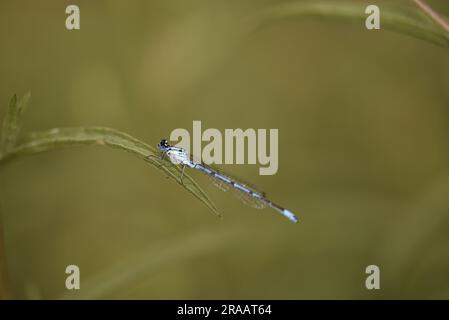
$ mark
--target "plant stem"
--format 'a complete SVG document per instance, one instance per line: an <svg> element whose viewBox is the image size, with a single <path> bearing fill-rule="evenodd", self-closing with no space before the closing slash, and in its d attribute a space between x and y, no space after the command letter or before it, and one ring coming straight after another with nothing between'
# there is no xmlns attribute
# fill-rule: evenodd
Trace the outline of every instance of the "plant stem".
<svg viewBox="0 0 449 320"><path fill-rule="evenodd" d="M3 232L3 225L1 217L1 211L0 213L0 300L5 299L10 299L14 296L13 295L9 288L8 279L7 265L6 258L4 241Z"/></svg>
<svg viewBox="0 0 449 320"><path fill-rule="evenodd" d="M441 26L445 31L449 33L449 22L447 21L435 11L423 0L414 0L414 1L420 9L424 12L431 18L435 21L434 22Z"/></svg>

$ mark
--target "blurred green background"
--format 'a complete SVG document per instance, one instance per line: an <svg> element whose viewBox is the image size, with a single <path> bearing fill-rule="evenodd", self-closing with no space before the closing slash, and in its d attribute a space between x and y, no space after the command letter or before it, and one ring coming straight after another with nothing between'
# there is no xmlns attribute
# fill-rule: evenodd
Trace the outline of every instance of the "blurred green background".
<svg viewBox="0 0 449 320"><path fill-rule="evenodd" d="M124 152L98 147L78 147L22 158L0 169L0 196L11 287L18 298L248 299L359 298L449 298L449 50L390 31L367 31L362 24L317 19L279 21L248 35L244 29L243 18L275 2L250 0L76 1L81 10L81 30L68 32L65 27L65 7L75 1L23 1L0 0L0 110L3 115L13 93L32 92L32 100L24 118L24 132L55 127L97 125L115 128L153 145L177 127L191 130L192 120L201 120L204 128L279 128L279 172L273 176L258 176L258 165L229 165L225 168L265 189L272 199L297 213L302 223L294 225L270 209L259 211L247 207L209 185L208 180L199 173L191 173L214 200L225 217L221 221L202 204L154 168ZM65 288L65 267L73 263L81 268L81 290L72 293ZM365 268L372 263L381 268L381 290L368 291L365 287ZM449 4L444 0L428 1L444 15L449 15ZM393 1L408 7L412 1Z"/></svg>

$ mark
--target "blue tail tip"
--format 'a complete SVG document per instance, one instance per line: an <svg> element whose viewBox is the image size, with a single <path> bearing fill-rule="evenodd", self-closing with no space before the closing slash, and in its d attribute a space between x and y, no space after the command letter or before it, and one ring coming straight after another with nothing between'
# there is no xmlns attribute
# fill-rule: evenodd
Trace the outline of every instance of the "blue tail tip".
<svg viewBox="0 0 449 320"><path fill-rule="evenodd" d="M286 209L285 208L283 214L290 220L295 223L298 223L298 220L296 216L290 211Z"/></svg>

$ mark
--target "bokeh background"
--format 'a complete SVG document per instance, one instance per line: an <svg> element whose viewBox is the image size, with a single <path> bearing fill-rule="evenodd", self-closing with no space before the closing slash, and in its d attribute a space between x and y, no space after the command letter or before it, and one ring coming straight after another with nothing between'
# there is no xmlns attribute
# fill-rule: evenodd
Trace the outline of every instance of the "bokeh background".
<svg viewBox="0 0 449 320"><path fill-rule="evenodd" d="M242 22L245 17L274 1L243 0L75 1L81 11L81 30L65 30L65 8L74 1L24 1L0 0L0 110L3 115L12 95L32 91L31 103L24 117L24 132L56 127L97 125L115 128L154 145L176 128L191 129L193 120L201 120L204 128L279 128L279 172L273 176L258 176L258 165L229 165L225 168L265 189L272 199L297 213L302 223L295 226L270 209L260 211L249 208L211 186L200 173L191 173L213 199L224 216L221 221L200 202L148 164L122 152L100 147L77 147L19 159L0 169L1 208L10 284L16 297L28 299L71 298L205 299L402 298L449 298L449 50L408 36L387 31L367 31L361 24L320 19L280 20L249 34ZM65 289L65 267L73 263L81 268L81 290L74 292ZM365 267L373 263L381 267L381 290L368 291L365 287ZM442 14L449 15L449 4L444 0L428 1ZM412 1L393 1L408 7Z"/></svg>

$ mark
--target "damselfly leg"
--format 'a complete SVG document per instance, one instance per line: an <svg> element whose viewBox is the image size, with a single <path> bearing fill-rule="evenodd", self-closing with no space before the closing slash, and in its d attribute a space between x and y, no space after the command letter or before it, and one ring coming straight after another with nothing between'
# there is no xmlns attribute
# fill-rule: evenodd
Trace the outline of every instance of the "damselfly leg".
<svg viewBox="0 0 449 320"><path fill-rule="evenodd" d="M164 164L162 162L164 159L166 152L161 152L161 156L151 155L151 154L146 157L148 159L153 158L157 159L159 163L153 164L160 168L164 167ZM169 177L167 174L166 178L168 179Z"/></svg>
<svg viewBox="0 0 449 320"><path fill-rule="evenodd" d="M185 170L186 165L182 165L182 170L180 178L180 182L183 183L184 170Z"/></svg>

